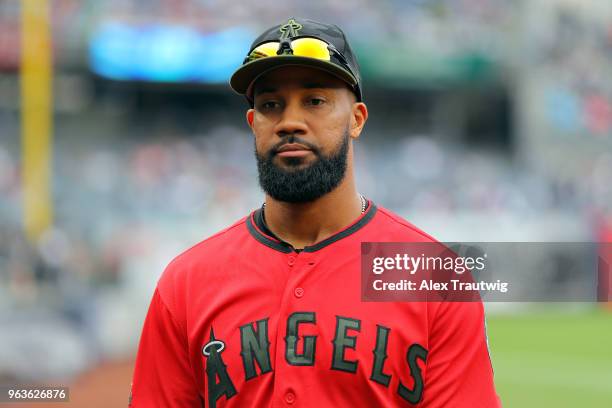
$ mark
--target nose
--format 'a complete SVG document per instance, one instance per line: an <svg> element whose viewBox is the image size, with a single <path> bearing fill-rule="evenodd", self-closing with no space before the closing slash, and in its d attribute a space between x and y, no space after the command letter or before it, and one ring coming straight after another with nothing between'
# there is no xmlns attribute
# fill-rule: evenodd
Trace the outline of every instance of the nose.
<svg viewBox="0 0 612 408"><path fill-rule="evenodd" d="M304 113L300 105L297 101L288 101L283 110L275 129L275 134L281 138L291 134L299 135L303 135L307 133L307 126L304 119Z"/></svg>

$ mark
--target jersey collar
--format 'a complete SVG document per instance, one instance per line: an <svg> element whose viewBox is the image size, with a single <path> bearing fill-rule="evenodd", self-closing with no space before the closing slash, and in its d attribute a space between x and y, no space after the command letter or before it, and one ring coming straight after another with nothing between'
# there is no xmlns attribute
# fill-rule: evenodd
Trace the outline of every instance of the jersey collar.
<svg viewBox="0 0 612 408"><path fill-rule="evenodd" d="M251 213L246 222L247 228L250 234L259 242L275 250L285 253L298 252L292 245L276 237L267 227L264 220L262 207ZM373 218L377 211L376 205L369 199L366 211L357 218L354 223L335 234L327 238L312 245L304 247L301 251L306 252L315 252L329 245L354 233L363 227Z"/></svg>

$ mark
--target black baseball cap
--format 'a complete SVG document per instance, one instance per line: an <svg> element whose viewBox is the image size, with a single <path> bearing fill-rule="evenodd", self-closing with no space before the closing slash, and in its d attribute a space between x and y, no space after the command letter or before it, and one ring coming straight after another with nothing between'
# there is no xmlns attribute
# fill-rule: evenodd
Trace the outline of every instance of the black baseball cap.
<svg viewBox="0 0 612 408"><path fill-rule="evenodd" d="M351 88L356 96L358 101L362 101L361 82L358 63L344 33L338 26L323 23L303 18L292 17L285 21L266 30L253 41L242 65L235 71L230 79L230 86L236 92L245 96L252 105L251 86L256 79L265 73L280 66L292 65L307 66L323 70L346 82ZM253 50L262 44L270 42L279 42L281 46L285 44L290 45L291 41L300 38L313 38L321 40L327 43L331 52L329 61L310 57L287 54L249 60L249 56Z"/></svg>

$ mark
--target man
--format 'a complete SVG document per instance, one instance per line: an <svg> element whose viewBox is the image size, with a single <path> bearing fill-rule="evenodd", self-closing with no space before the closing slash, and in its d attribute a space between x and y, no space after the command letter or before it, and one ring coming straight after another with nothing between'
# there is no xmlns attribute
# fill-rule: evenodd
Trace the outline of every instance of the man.
<svg viewBox="0 0 612 408"><path fill-rule="evenodd" d="M342 31L336 26L295 18L267 30L254 41L243 65L231 76L231 88L245 96L251 106L245 116L254 136L260 183L266 195L264 205L235 224L182 253L170 263L157 285L144 326L134 373L132 407L488 407L499 406L492 379L492 371L486 343L482 303L420 302L362 302L360 296L360 248L362 242L433 242L433 238L357 193L353 167L353 141L359 137L369 114L362 98L358 65Z"/></svg>

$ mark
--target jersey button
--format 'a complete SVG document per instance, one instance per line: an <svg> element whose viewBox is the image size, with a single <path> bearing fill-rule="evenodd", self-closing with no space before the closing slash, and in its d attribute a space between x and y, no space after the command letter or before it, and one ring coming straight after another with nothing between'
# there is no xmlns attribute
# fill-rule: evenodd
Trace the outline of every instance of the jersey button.
<svg viewBox="0 0 612 408"><path fill-rule="evenodd" d="M288 391L285 395L285 402L290 405L294 403L296 399L296 395L291 391Z"/></svg>
<svg viewBox="0 0 612 408"><path fill-rule="evenodd" d="M295 263L295 258L294 256L290 256L288 259L288 264L289 266L293 266Z"/></svg>
<svg viewBox="0 0 612 408"><path fill-rule="evenodd" d="M304 294L304 289L302 287L298 287L294 289L294 294L297 298L301 298Z"/></svg>

